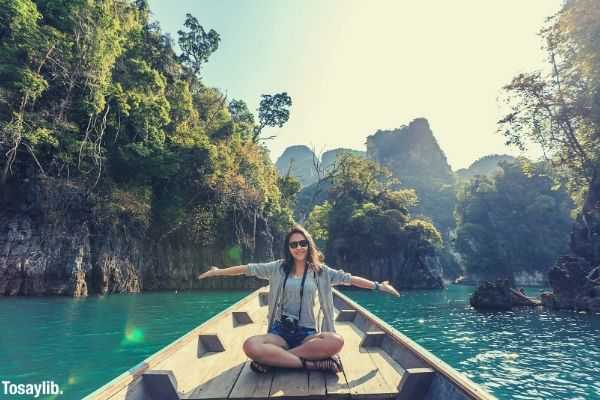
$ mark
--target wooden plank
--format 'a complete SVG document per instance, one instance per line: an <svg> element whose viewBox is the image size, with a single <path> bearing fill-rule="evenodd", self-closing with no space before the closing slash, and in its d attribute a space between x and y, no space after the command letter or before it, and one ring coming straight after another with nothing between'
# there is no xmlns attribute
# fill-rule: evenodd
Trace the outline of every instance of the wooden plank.
<svg viewBox="0 0 600 400"><path fill-rule="evenodd" d="M142 378L142 382L150 398L165 400L180 400L177 391L177 382L171 371L151 371L143 374Z"/></svg>
<svg viewBox="0 0 600 400"><path fill-rule="evenodd" d="M196 351L198 334L212 326L219 325L227 319L232 311L240 309L252 304L258 304L257 300L261 289L257 290L198 326L183 336L122 374L112 380L84 398L87 400L102 400L112 398L117 394L121 396L128 393L134 388L140 387L141 379L142 374L152 369L162 362L170 358L187 346L192 342Z"/></svg>
<svg viewBox="0 0 600 400"><path fill-rule="evenodd" d="M338 374L328 373L324 374L325 382L325 387L327 398L348 398L350 395L350 389L347 382L345 373L343 372L336 373ZM344 362L344 356L340 354L340 357L342 361L342 365Z"/></svg>
<svg viewBox="0 0 600 400"><path fill-rule="evenodd" d="M243 343L248 336L264 333L264 327L258 324L236 325L231 313L226 321L220 321L219 326L211 325L207 326L201 335L209 334L218 330L221 344L227 350L222 352L209 352L198 354L198 342L190 344L156 366L156 369L165 370L172 370L178 382L178 390L182 398L220 398L227 396L238 377L243 365L247 358L242 350ZM252 307L247 305L243 308L256 320L266 319L266 309L258 307L258 301ZM264 314L261 318L260 314Z"/></svg>
<svg viewBox="0 0 600 400"><path fill-rule="evenodd" d="M244 341L251 336L264 333L265 328L265 324L250 324L246 325L241 325L222 334L227 335L225 339L225 346L227 351L219 353L208 353L204 360L197 364L202 371L197 375L198 377L192 390L186 394L186 398L191 399L220 399L228 397L240 375L247 358L242 349Z"/></svg>
<svg viewBox="0 0 600 400"><path fill-rule="evenodd" d="M341 372L336 374L332 373L326 373L318 371L310 371L309 376L309 396L316 397L328 396L326 398L340 398L349 397L350 393L350 390L347 384L345 375ZM319 316L320 303L317 298L314 308L314 314ZM353 310L349 310L351 314L346 314L346 316L354 316ZM323 317L322 312L321 313L321 317Z"/></svg>
<svg viewBox="0 0 600 400"><path fill-rule="evenodd" d="M261 290L258 294L259 302L259 304L261 307L269 305L268 304L268 300L269 292L267 291L262 291L261 289L258 290Z"/></svg>
<svg viewBox="0 0 600 400"><path fill-rule="evenodd" d="M309 379L307 371L290 369L278 369L280 368L274 370L274 375L269 396L269 398L283 398L298 397L303 398L309 395Z"/></svg>
<svg viewBox="0 0 600 400"><path fill-rule="evenodd" d="M427 392L435 374L434 370L430 368L414 368L412 369L407 369L400 384L400 392L398 396L399 400L423 399Z"/></svg>
<svg viewBox="0 0 600 400"><path fill-rule="evenodd" d="M253 323L252 319L246 311L233 311L232 314L234 321L239 325L243 325Z"/></svg>
<svg viewBox="0 0 600 400"><path fill-rule="evenodd" d="M362 398L373 398L390 396L397 393L397 388L389 385L384 378L376 364L374 363L370 354L364 348L358 348L364 333L351 323L340 322L336 326L338 333L343 336L345 343L341 352L344 368L344 372L351 395Z"/></svg>
<svg viewBox="0 0 600 400"><path fill-rule="evenodd" d="M398 389L402 380L405 370L383 350L379 348L369 348L368 352L374 364L378 369L386 382L392 388Z"/></svg>
<svg viewBox="0 0 600 400"><path fill-rule="evenodd" d="M323 397L327 394L326 389L326 374L320 371L309 371L308 376L309 380L308 389L308 396L311 397L319 397L319 398Z"/></svg>
<svg viewBox="0 0 600 400"><path fill-rule="evenodd" d="M218 334L212 333L214 334L200 334L198 340L198 347L197 354L199 358L204 354L210 352L222 352L226 350L221 339Z"/></svg>
<svg viewBox="0 0 600 400"><path fill-rule="evenodd" d="M381 347L382 342L384 337L386 336L385 332L366 332L366 333L360 345L362 347Z"/></svg>
<svg viewBox="0 0 600 400"><path fill-rule="evenodd" d="M429 367L437 372L452 385L463 391L468 398L480 400L496 400L496 398L490 394L480 386L447 364L427 350L403 334L399 332L384 321L372 314L366 309L355 302L345 295L334 289L334 304L342 304L344 309L354 308L358 311L359 315L369 319L380 329L388 334L398 347L402 347L406 351L411 352L415 358L419 358L425 366ZM388 340L384 338L384 342Z"/></svg>
<svg viewBox="0 0 600 400"><path fill-rule="evenodd" d="M140 377L128 385L125 389L118 392L113 395L108 399L112 400L145 400L151 398L150 394L148 393L146 388L143 384L142 377Z"/></svg>
<svg viewBox="0 0 600 400"><path fill-rule="evenodd" d="M250 360L247 360L244 364L243 368L229 396L230 399L268 399L274 374L270 372L265 374L258 374L250 369Z"/></svg>
<svg viewBox="0 0 600 400"><path fill-rule="evenodd" d="M268 399L274 373L258 374L251 370L250 366L251 360L245 356L245 361L239 375L230 392L228 398L235 399ZM257 334L266 334L268 322L265 315L260 319L254 319L260 322L256 324L260 326L260 332Z"/></svg>
<svg viewBox="0 0 600 400"><path fill-rule="evenodd" d="M347 309L342 309L344 310L340 310L338 314L337 313L336 321L341 322L353 322L357 314L357 310Z"/></svg>

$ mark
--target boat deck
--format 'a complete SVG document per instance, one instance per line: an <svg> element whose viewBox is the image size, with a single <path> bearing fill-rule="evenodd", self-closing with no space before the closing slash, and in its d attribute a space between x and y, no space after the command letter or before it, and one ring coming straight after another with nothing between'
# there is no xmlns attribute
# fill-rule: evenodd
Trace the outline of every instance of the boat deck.
<svg viewBox="0 0 600 400"><path fill-rule="evenodd" d="M178 386L181 390L180 397L187 399L238 399L303 398L343 397L370 398L395 398L404 370L382 350L375 347L369 348L358 348L365 336L352 322L342 322L337 325L337 330L345 339L346 344L340 355L345 371L337 374L312 371L277 369L263 375L257 374L250 369L248 359L241 350L243 342L248 335L264 333L264 329L254 332L252 328L231 328L239 330L225 346L232 346L240 351L207 353L197 360L203 364L201 370L191 371L188 382L178 381ZM166 363L158 369L173 367Z"/></svg>
<svg viewBox="0 0 600 400"><path fill-rule="evenodd" d="M250 369L250 361L241 349L247 337L266 333L267 315L267 292L257 291L198 327L140 364L90 395L86 399L134 400L223 399L316 399L320 398L460 400L467 399L494 399L490 395L432 355L335 290L334 301L336 309L336 330L345 340L340 356L345 371L338 374L288 369L276 369L265 374L257 374Z"/></svg>

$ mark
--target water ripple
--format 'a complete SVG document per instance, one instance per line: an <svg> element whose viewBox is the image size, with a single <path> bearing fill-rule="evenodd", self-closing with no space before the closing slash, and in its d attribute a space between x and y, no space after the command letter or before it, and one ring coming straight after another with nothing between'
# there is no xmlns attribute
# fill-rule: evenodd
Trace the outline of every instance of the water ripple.
<svg viewBox="0 0 600 400"><path fill-rule="evenodd" d="M539 309L521 309L508 312L476 312L465 301L474 289L464 286L451 286L448 290L437 292L404 292L400 298L383 297L363 291L347 291L348 295L446 362L465 374L501 399L600 399L600 316L563 311L550 311Z"/></svg>

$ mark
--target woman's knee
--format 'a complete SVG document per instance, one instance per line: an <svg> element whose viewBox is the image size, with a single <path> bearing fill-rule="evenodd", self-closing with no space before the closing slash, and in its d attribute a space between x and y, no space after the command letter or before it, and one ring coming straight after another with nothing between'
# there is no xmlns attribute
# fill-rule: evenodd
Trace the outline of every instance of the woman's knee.
<svg viewBox="0 0 600 400"><path fill-rule="evenodd" d="M340 351L344 345L344 341L343 337L336 333L332 332L327 332L322 334L325 335L325 338L328 342L329 346L331 350L334 354Z"/></svg>
<svg viewBox="0 0 600 400"><path fill-rule="evenodd" d="M252 359L256 356L257 352L257 347L259 346L259 342L260 342L257 337L251 337L247 339L246 339L243 345L243 350L246 355L250 358Z"/></svg>

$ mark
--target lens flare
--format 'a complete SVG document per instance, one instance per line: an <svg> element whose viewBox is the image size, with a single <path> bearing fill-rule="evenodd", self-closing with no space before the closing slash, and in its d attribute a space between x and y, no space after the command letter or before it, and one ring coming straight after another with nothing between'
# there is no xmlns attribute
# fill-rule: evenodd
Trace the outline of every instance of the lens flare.
<svg viewBox="0 0 600 400"><path fill-rule="evenodd" d="M140 328L136 327L127 327L125 332L125 336L122 341L120 345L132 345L139 344L143 343L144 339L144 332Z"/></svg>
<svg viewBox="0 0 600 400"><path fill-rule="evenodd" d="M239 245L235 245L230 247L226 250L225 255L227 263L236 264L240 264L241 262L241 249Z"/></svg>

